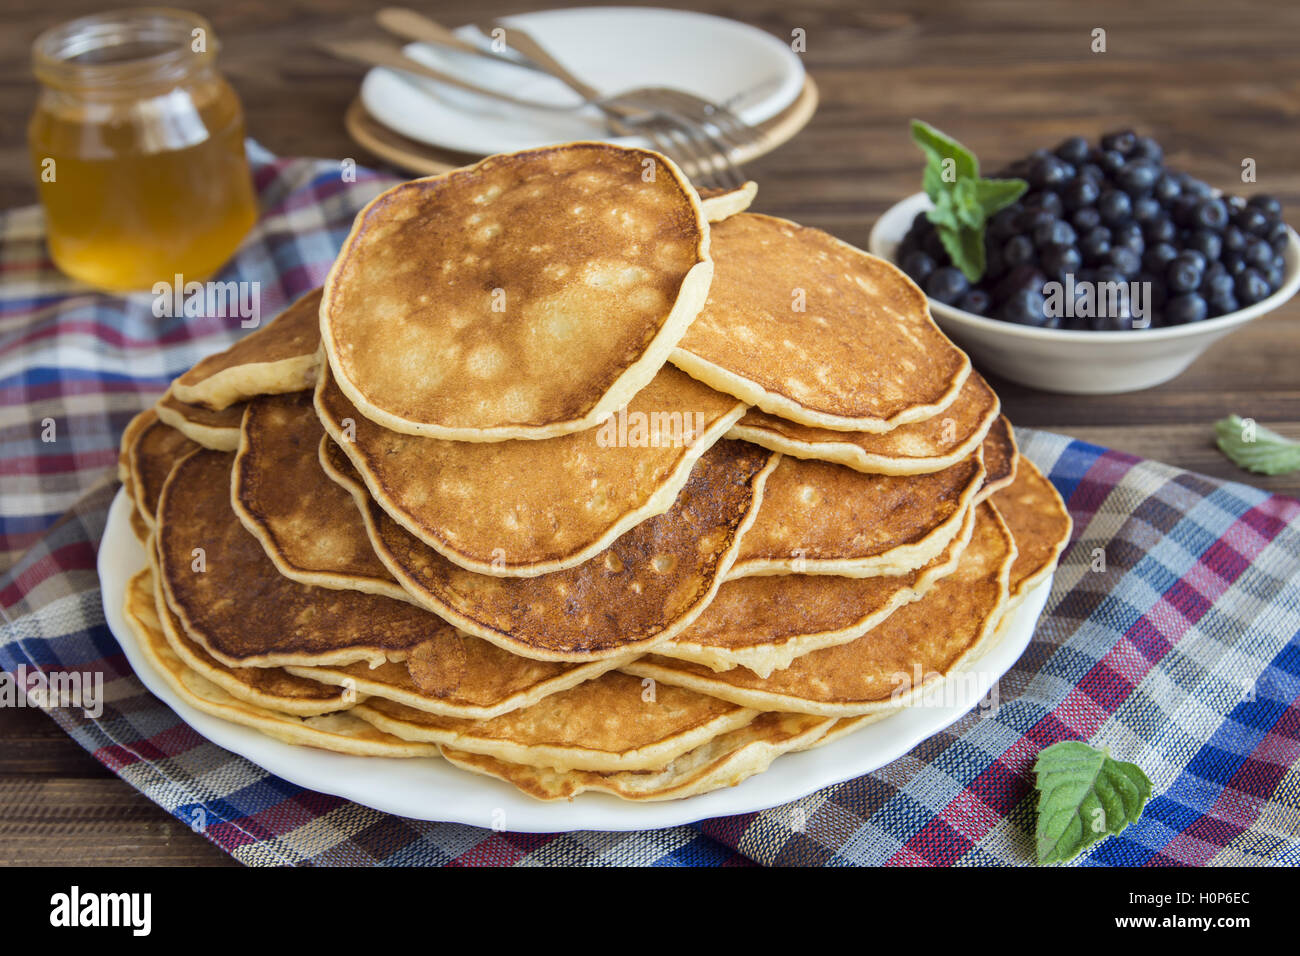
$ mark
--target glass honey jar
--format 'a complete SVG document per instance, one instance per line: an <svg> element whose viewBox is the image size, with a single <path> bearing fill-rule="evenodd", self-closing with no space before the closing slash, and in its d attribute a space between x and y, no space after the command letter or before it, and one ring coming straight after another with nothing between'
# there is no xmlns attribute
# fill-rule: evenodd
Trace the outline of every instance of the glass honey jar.
<svg viewBox="0 0 1300 956"><path fill-rule="evenodd" d="M46 223L50 255L62 272L102 289L116 291L149 290L158 282L203 281L226 262L257 218L257 204L245 153L243 109L237 95L216 69L217 41L207 20L189 12L162 8L138 8L87 16L47 30L33 42L33 70L42 87L28 129L28 142Z"/></svg>

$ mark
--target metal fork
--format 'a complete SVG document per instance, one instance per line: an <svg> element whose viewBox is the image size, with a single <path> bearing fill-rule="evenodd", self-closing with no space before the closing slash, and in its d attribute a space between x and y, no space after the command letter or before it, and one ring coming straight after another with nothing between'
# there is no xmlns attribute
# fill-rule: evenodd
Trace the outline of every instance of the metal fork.
<svg viewBox="0 0 1300 956"><path fill-rule="evenodd" d="M409 9L387 7L376 15L377 22L385 29L405 39L446 47L542 72L562 81L585 101L603 111L609 130L619 136L638 135L648 138L657 149L674 159L701 186L727 189L738 188L746 179L733 158L734 152L758 142L756 130L736 118L730 110L684 92L663 88L640 88L608 96L576 77L527 33L515 27L501 26L508 31L509 45L522 59L471 43L427 17Z"/></svg>

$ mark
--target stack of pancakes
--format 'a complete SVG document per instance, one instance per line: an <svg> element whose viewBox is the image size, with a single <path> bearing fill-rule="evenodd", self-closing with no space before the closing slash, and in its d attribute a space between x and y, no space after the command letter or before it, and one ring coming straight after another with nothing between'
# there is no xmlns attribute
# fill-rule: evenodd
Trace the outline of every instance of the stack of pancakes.
<svg viewBox="0 0 1300 956"><path fill-rule="evenodd" d="M489 158L470 168L394 187L361 212L325 284L225 352L198 363L126 429L120 465L150 564L130 581L126 609L149 660L192 706L293 743L364 755L439 757L547 800L595 789L629 799L671 799L730 785L768 768L780 754L824 744L921 698L978 660L1018 601L1053 570L1071 525L1055 489L1018 452L996 395L931 321L923 293L896 268L818 231L745 211L754 189L700 197L668 159L650 151L581 143Z"/></svg>

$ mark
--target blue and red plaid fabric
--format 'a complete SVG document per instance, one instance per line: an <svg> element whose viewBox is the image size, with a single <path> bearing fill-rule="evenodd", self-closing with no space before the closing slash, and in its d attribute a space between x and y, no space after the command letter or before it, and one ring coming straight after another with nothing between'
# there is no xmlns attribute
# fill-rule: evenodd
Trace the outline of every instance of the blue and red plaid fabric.
<svg viewBox="0 0 1300 956"><path fill-rule="evenodd" d="M104 623L94 559L116 484L114 468L119 435L132 415L154 400L168 380L239 335L239 320L158 319L148 296L116 297L93 293L56 273L46 254L38 209L0 213L0 605L5 611L0 667L103 673L106 706L93 721L76 707L48 711L73 738L133 786L247 864L827 864L1025 864L1033 861L1032 764L1040 748L1063 739L1084 739L1146 769L1155 793L1141 822L1085 853L1080 864L1300 864L1300 503L1044 433L1019 430L1022 451L1051 476L1075 517L1075 536L1032 644L998 687L999 706L973 713L883 769L769 811L638 833L512 834L398 818L290 784L204 740L143 689ZM276 159L250 144L262 209L261 222L220 278L260 282L266 317L321 281L357 210L391 180L362 169L348 182L338 162Z"/></svg>

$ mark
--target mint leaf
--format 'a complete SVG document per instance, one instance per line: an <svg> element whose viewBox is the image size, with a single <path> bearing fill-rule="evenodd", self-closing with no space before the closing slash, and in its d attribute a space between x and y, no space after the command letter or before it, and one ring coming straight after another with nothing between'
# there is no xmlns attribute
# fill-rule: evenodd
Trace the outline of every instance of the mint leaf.
<svg viewBox="0 0 1300 956"><path fill-rule="evenodd" d="M1137 765L1113 759L1105 752L1080 741L1063 741L1040 751L1034 767L1039 795L1037 833L1037 855L1040 865L1072 860L1087 848L1112 834L1117 834L1139 818L1152 792L1151 782Z"/></svg>
<svg viewBox="0 0 1300 956"><path fill-rule="evenodd" d="M1022 180L981 179L977 157L958 142L920 120L912 120L912 139L927 158L921 184L934 207L926 216L934 225L951 260L971 282L977 282L985 272L984 230L987 219L999 210L1016 201L1028 187Z"/></svg>
<svg viewBox="0 0 1300 956"><path fill-rule="evenodd" d="M977 200L987 219L997 212L1019 199L1027 189L1027 183L1018 179L979 179L975 184Z"/></svg>
<svg viewBox="0 0 1300 956"><path fill-rule="evenodd" d="M978 159L961 144L922 121L913 120L911 126L912 139L926 155L928 162L941 170L945 160L952 160L954 176L949 180L939 180L950 184L961 179L979 178Z"/></svg>
<svg viewBox="0 0 1300 956"><path fill-rule="evenodd" d="M1257 425L1251 420L1244 420L1236 415L1232 415L1215 423L1218 448L1238 467L1254 472L1269 475L1278 475L1300 470L1300 443L1288 439L1269 429Z"/></svg>

